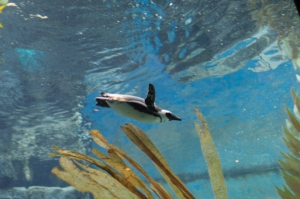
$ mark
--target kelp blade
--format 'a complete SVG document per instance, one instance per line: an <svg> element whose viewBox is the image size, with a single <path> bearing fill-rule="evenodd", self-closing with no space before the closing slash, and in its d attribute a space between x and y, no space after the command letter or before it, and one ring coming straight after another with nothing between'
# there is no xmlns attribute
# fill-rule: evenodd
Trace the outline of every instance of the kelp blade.
<svg viewBox="0 0 300 199"><path fill-rule="evenodd" d="M108 142L98 130L91 130L90 132L95 142L104 148L108 149L113 150L122 158L126 159L133 167L143 174L153 187L153 188L161 198L166 199L172 199L171 195L166 189L162 189L159 183L152 179L150 175L135 161L129 156L121 149L113 145L108 143Z"/></svg>
<svg viewBox="0 0 300 199"><path fill-rule="evenodd" d="M75 165L69 158L65 157L60 157L60 165L62 166L63 170L58 169L57 167L53 168L52 173L56 175L59 178L67 182L78 190L84 192L91 192L95 199L109 199L114 198L118 199L127 198L137 199L138 197L132 193L117 181L106 173L99 170L95 170L87 172L78 169Z"/></svg>
<svg viewBox="0 0 300 199"><path fill-rule="evenodd" d="M100 168L108 173L108 174L119 182L130 191L139 197L139 198L144 199L146 198L140 191L129 182L113 168L96 159L86 155L74 151L62 149L58 148L60 147L53 146L53 148L58 152L58 156L59 155L71 158L77 160L83 160L88 162Z"/></svg>
<svg viewBox="0 0 300 199"><path fill-rule="evenodd" d="M287 186L284 186L284 190L279 189L281 188L276 187L276 189L278 193L281 197L281 198L286 199L299 199L298 197L293 194L290 190L285 187Z"/></svg>
<svg viewBox="0 0 300 199"><path fill-rule="evenodd" d="M210 178L214 194L216 199L227 199L228 197L227 191L226 184L223 174L219 157L215 146L213 140L209 131L208 125L204 117L195 105L194 109L195 111L197 116L202 123L204 127L203 131L201 127L197 122L195 122L195 126L200 138L201 147L207 164Z"/></svg>
<svg viewBox="0 0 300 199"><path fill-rule="evenodd" d="M168 199L172 199L171 194L167 191L165 189L161 189L161 187L159 183L152 179L148 173L135 161L129 156L121 149L113 145L108 143L108 142L101 133L100 131L96 130L93 130L89 131L93 138L96 143L106 149L115 151L118 156L125 159L136 169L143 174L156 191L161 197L161 198Z"/></svg>
<svg viewBox="0 0 300 199"><path fill-rule="evenodd" d="M96 149L93 150L94 154L99 157L102 161L96 159L74 151L62 149L54 146L53 148L58 152L54 154L49 154L52 156L61 156L64 158L70 158L76 160L84 160L95 165L103 170L105 174L123 186L125 189L136 197L144 199L145 198L153 199L152 193L149 191L152 190L160 199L173 199L172 195L159 183L152 179L146 171L135 161L131 158L121 149L109 143L100 132L101 131L93 130L90 132L95 142L104 148L108 150L108 156L107 156ZM179 198L194 198L177 176L173 173L165 160L151 141L142 130L137 127L130 125L126 125L125 131L130 131L131 135L137 136L137 141L143 144L145 149L149 152L148 146L155 152L150 152L150 153L161 167L157 167L163 174L163 176L171 182L173 187L177 190ZM70 173L54 168L52 173L56 173L62 179L66 181L76 188L78 188L71 183L75 180L70 178L74 175L81 176L77 173ZM122 159L126 159L129 163L143 175L144 175L153 188L150 188L135 174L129 168ZM98 170L94 170L75 161L77 166L79 166L84 169L86 173L97 173ZM88 175L86 174L82 176L89 178L84 180L89 184L88 179L97 182L98 178L97 175ZM115 191L109 189L109 182L107 182L107 190L110 195L114 194L116 195ZM97 193L91 192L94 190L77 189L81 191L89 191L94 195ZM119 196L107 196L112 198L116 198ZM76 171L76 167L75 165L71 168ZM145 193L147 197L140 192L140 190ZM68 174L68 178L64 177ZM78 186L86 186L82 184Z"/></svg>
<svg viewBox="0 0 300 199"><path fill-rule="evenodd" d="M296 93L295 93L294 89L291 89L292 96L294 100L294 102L299 112L300 112L300 100Z"/></svg>
<svg viewBox="0 0 300 199"><path fill-rule="evenodd" d="M299 160L300 154L300 139L299 141L300 125L299 118L295 117L293 113L287 108L286 109L289 118L286 122L286 127L283 128L284 133L285 137L282 139L291 153L285 153L280 151L284 161L278 160L279 163L283 169L281 172L284 179L288 187L288 189L285 185L283 190L277 187L277 191L283 199L296 199L300 198L300 158ZM300 100L293 89L291 91L294 102L297 109L294 109L296 116L300 109Z"/></svg>
<svg viewBox="0 0 300 199"><path fill-rule="evenodd" d="M146 193L148 199L154 199L147 185L130 169L117 154L115 151L111 150L108 151L108 153L109 157L108 157L97 149L93 149L93 153L108 164L108 165L117 170L124 176L124 178L134 186L137 188L141 189L144 193Z"/></svg>
<svg viewBox="0 0 300 199"><path fill-rule="evenodd" d="M5 4L3 5L1 5L0 8L0 13L2 13L2 10L8 5Z"/></svg>
<svg viewBox="0 0 300 199"><path fill-rule="evenodd" d="M194 198L194 197L189 191L178 177L172 171L168 165L167 162L152 142L146 135L142 130L135 126L130 124L126 124L126 126L121 126L121 128L124 132L136 146L137 146L152 160L160 172L172 189L176 195L180 198Z"/></svg>
<svg viewBox="0 0 300 199"><path fill-rule="evenodd" d="M283 176L285 181L289 187L291 191L295 194L297 198L300 198L300 181L299 177L290 175L285 171L283 171L281 172Z"/></svg>
<svg viewBox="0 0 300 199"><path fill-rule="evenodd" d="M300 132L300 122L298 120L288 108L286 108L286 111L288 115L291 122L298 132Z"/></svg>

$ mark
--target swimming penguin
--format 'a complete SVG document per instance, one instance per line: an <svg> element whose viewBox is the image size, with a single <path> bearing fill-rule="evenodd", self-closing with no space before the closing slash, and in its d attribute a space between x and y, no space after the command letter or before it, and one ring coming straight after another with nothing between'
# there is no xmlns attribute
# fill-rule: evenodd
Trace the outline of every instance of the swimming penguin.
<svg viewBox="0 0 300 199"><path fill-rule="evenodd" d="M181 119L169 111L162 109L155 105L154 100L155 102L155 89L153 85L149 83L149 87L147 96L145 99L138 97L129 95L115 94L105 93L101 92L101 97L96 97L97 104L95 105L104 107L111 108L120 114L134 119L139 121L151 123L159 123L168 121L175 120L181 121Z"/></svg>

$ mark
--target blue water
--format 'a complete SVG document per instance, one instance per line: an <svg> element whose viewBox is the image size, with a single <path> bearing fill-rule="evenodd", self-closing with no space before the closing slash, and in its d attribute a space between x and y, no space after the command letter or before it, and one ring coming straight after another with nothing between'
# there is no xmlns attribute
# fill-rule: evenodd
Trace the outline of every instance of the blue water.
<svg viewBox="0 0 300 199"><path fill-rule="evenodd" d="M100 129L107 139L125 149L133 147L120 130L119 126L128 123L132 123L149 132L148 134L170 162L171 167L188 181L188 186L197 197L212 198L212 191L206 191L211 190L207 176L207 169L200 150L199 140L195 134L193 123L196 119L193 109L194 104L202 111L208 122L220 156L227 183L229 195L233 198L252 198L277 197L275 185L280 186L283 182L278 169L277 159L281 159L277 149L286 150L281 139L282 133L281 128L284 124L286 116L284 110L285 106L291 107L292 101L289 91L291 87L297 88L297 83L291 62L280 65L277 69L261 73L254 73L246 68L254 62L249 62L243 69L220 78L215 77L207 78L187 84L179 84L166 74L155 73L155 69L162 67L154 60L148 60L149 62L142 66L141 71L144 67L153 72L147 81L142 81L138 78L127 83L126 90L130 91L138 83L142 90L135 94L142 97L146 94L148 81L156 86L157 96L156 103L178 115L182 118L183 122L173 122L157 125L146 124L121 116L109 109L95 107L95 98L101 91L90 93L85 100L86 104L82 112L88 121L92 121L91 128ZM154 167L144 163L149 173L160 178ZM143 154L133 152L128 150L129 155L133 153L138 159ZM174 140L167 137L176 137ZM99 109L96 113L93 109ZM113 93L118 91L108 91Z"/></svg>
<svg viewBox="0 0 300 199"><path fill-rule="evenodd" d="M119 89L105 90L99 90L89 93L84 101L86 105L82 111L85 119L92 122L91 128L99 129L109 141L119 146L137 159L142 159L141 163L154 178L161 179L160 175L152 164L145 162L143 156L121 131L119 126L128 123L132 123L144 130L163 153L171 166L178 175L185 179L188 187L196 197L213 198L212 192L209 181L205 161L201 153L199 142L193 124L197 120L193 111L195 105L202 111L208 122L219 153L227 184L229 198L263 198L267 197L278 198L275 187L283 184L277 161L281 157L277 149L286 150L281 138L282 134L281 128L284 123L286 116L284 110L285 106L292 107L292 100L290 94L290 88L298 86L293 69L292 62L285 62L273 70L259 73L255 73L247 69L255 66L256 60L249 60L242 69L221 77L209 77L183 84L179 83L166 73L161 73L164 66L156 55L157 49L147 39L147 35L143 35L141 41L144 45L144 52L147 52L145 64L141 65L138 69L129 73L127 77L137 77L127 81L120 85ZM95 106L95 98L101 92L120 93L130 93L142 97L146 95L148 83L154 84L157 92L156 99L156 104L169 110L182 118L182 122L172 122L158 125L146 124L121 116L109 109ZM241 42L216 57L214 61L224 58L245 47L256 39L252 38ZM168 39L171 44L175 38L174 29L175 24L171 22L168 32ZM183 59L187 50L183 49L179 54L179 58ZM216 65L206 66L214 69ZM273 53L277 51L269 51L265 54ZM138 60L138 54L133 60ZM137 22L141 25L145 22ZM135 91L137 85L139 90ZM164 58L169 60L168 56Z"/></svg>
<svg viewBox="0 0 300 199"><path fill-rule="evenodd" d="M278 162L281 157L279 150L287 151L282 139L283 134L282 129L286 119L285 107L293 109L293 101L290 92L291 88L300 91L292 61L284 56L273 61L263 56L286 55L286 50L280 51L277 45L273 30L263 29L270 34L260 36L268 39L265 49L254 42L260 42L257 33L263 33L250 18L247 36L234 37L246 28L242 22L225 24L213 6L204 3L163 1L159 3L145 0L136 0L131 2L108 1L102 2L68 2L62 6L59 2L46 4L45 8L37 7L36 13L49 16L47 20L31 15L24 17L22 13L31 13L35 4L17 2L16 11L5 9L1 39L4 38L0 51L0 116L1 141L0 152L12 158L15 171L14 176L10 178L12 186L28 187L33 186L68 186L60 181L55 181L50 171L58 163L56 159L47 157L52 145L87 153L94 147L106 152L93 142L86 130L99 129L109 142L121 148L141 164L152 177L170 189L152 163L121 131L120 126L130 123L138 126L145 132L164 156L173 170L183 181L196 198L214 198L205 160L202 154L199 138L194 126L195 122L199 122L192 107L197 106L206 118L220 158L227 186L229 198L257 199L270 198L279 198L275 186L282 187L284 183ZM128 94L142 97L146 97L149 83L156 87L156 104L180 117L182 121L174 121L157 124L144 123L119 115L111 109L96 106L95 98L102 92ZM257 68L262 62L271 65L263 72L254 72L250 69ZM257 52L248 51L243 55L236 54L254 44L257 45ZM230 59L240 60L242 67L228 65ZM12 15L19 26L9 24L9 20ZM227 6L216 1L220 10ZM33 174L24 175L27 166ZM254 54L248 60L248 54ZM53 8L52 4L61 6ZM225 20L232 19L226 15Z"/></svg>

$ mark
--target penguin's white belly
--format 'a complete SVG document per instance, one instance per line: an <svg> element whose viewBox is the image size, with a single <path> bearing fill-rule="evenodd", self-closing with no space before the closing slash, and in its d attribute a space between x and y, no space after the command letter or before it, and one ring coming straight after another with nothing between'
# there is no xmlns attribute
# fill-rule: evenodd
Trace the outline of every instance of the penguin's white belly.
<svg viewBox="0 0 300 199"><path fill-rule="evenodd" d="M143 112L141 112L135 109L131 106L125 102L113 101L106 101L107 103L110 107L111 108L120 114L134 119L139 121L151 123L160 123L161 121L160 117L156 117L153 115L148 114Z"/></svg>

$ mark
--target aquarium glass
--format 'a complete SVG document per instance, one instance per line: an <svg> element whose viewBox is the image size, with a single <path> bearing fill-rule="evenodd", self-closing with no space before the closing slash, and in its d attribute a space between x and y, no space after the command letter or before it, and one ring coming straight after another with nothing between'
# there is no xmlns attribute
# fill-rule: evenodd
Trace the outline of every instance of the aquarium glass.
<svg viewBox="0 0 300 199"><path fill-rule="evenodd" d="M218 153L226 183L228 199L252 199L281 198L276 187L290 189L281 174L282 168L278 162L283 159L281 152L292 153L282 139L285 135L283 131L288 118L286 106L297 119L297 112L291 92L292 87L299 95L300 39L300 17L293 0L249 0L245 1L211 0L62 0L41 1L1 0L0 4L0 183L0 198L94 198L91 194L78 192L68 184L51 173L54 167L59 166L58 157L47 156L53 152L52 145L94 156L90 151L94 148L106 152L94 142L87 130L98 129L111 144L121 148L144 168L153 179L161 183L167 190L172 191L153 163L124 133L120 127L128 123L135 125L144 131L165 158L173 171L183 182L195 198L215 199L206 161L202 152L200 140L194 124L199 121L193 108L197 106L207 121L211 135ZM182 119L158 123L146 123L122 115L110 108L97 106L96 97L100 97L102 93L123 94L146 98L150 83L155 87L155 104ZM178 198L173 192L172 197Z"/></svg>

